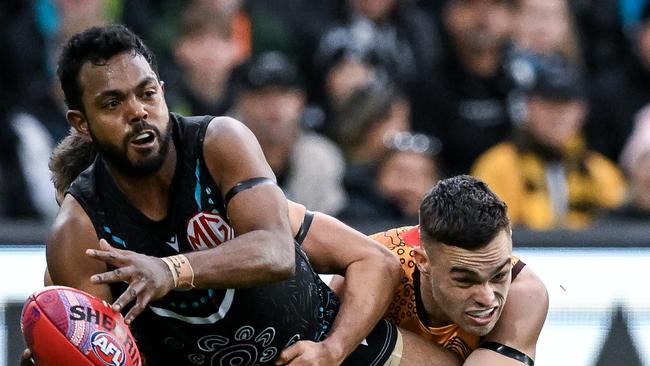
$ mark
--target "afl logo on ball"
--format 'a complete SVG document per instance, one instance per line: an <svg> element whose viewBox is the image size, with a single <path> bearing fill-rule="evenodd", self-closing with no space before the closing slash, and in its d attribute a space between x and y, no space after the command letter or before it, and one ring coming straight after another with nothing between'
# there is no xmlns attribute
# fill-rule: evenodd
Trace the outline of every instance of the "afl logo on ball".
<svg viewBox="0 0 650 366"><path fill-rule="evenodd" d="M91 337L91 346L93 351L100 361L101 360L105 365L112 366L122 366L125 364L126 356L122 346L120 344L109 332L97 331Z"/></svg>
<svg viewBox="0 0 650 366"><path fill-rule="evenodd" d="M189 220L187 227L187 238L194 251L213 248L234 237L234 231L220 214L208 212L199 212Z"/></svg>

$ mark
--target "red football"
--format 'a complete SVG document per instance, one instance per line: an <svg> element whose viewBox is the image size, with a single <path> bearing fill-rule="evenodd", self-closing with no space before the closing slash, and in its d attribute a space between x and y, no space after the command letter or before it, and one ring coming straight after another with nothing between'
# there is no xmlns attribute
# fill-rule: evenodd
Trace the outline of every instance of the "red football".
<svg viewBox="0 0 650 366"><path fill-rule="evenodd" d="M22 311L21 322L22 331L27 345L31 351L39 366L141 366L141 358L134 340L120 313L113 311L105 301L79 290L61 286L49 286L32 294L26 301Z"/></svg>

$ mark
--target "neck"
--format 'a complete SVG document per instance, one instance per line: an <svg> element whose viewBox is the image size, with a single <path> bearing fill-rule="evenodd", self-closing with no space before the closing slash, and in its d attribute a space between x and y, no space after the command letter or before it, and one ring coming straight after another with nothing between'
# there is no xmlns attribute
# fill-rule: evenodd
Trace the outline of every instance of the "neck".
<svg viewBox="0 0 650 366"><path fill-rule="evenodd" d="M150 175L142 177L135 177L122 174L107 162L107 169L120 190L131 204L151 220L158 221L164 219L167 215L169 203L170 188L174 177L176 165L177 157L174 143L170 143L167 157L158 171Z"/></svg>
<svg viewBox="0 0 650 366"><path fill-rule="evenodd" d="M426 319L421 319L422 322L431 327L442 327L451 324L451 322L446 315L441 312L433 297L430 281L427 275L419 271L420 280L419 283L419 289L424 309L426 313Z"/></svg>

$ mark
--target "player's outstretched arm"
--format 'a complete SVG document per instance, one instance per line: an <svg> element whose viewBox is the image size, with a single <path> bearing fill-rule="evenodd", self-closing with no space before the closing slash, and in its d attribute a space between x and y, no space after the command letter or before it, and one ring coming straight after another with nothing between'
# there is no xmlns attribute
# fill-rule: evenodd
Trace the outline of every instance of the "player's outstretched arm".
<svg viewBox="0 0 650 366"><path fill-rule="evenodd" d="M284 350L280 355L279 360L289 365L318 361L320 365L338 365L356 348L381 318L389 304L400 277L401 270L398 261L391 252L370 238L326 214L315 213L311 226L303 242L303 247L316 271L323 274L337 274L345 276L345 285L339 293L342 299L342 305L327 339L317 344L312 342L299 342ZM305 207L289 201L289 209L292 226L295 232L304 218Z"/></svg>
<svg viewBox="0 0 650 366"><path fill-rule="evenodd" d="M513 366L521 366L528 363L517 360L517 358L525 360L524 354L532 361L535 357L536 345L548 311L548 294L543 283L528 266L525 266L512 283L502 315L493 329L482 341L503 345L515 350L510 352L506 349L501 353L485 348L478 348L471 353L464 365L472 366L477 365Z"/></svg>

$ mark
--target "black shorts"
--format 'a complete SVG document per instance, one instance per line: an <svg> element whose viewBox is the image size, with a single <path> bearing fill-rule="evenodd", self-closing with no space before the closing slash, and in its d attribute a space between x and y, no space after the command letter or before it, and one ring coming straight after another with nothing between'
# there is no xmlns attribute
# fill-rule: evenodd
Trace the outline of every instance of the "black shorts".
<svg viewBox="0 0 650 366"><path fill-rule="evenodd" d="M341 366L382 366L388 361L395 348L399 333L398 328L393 324L383 318L374 328L362 343L346 359Z"/></svg>

